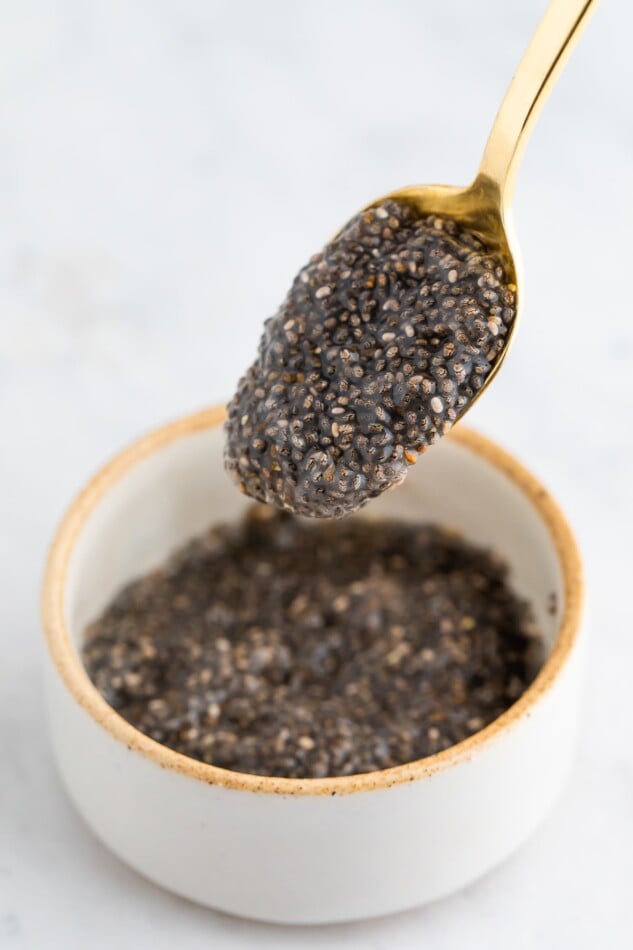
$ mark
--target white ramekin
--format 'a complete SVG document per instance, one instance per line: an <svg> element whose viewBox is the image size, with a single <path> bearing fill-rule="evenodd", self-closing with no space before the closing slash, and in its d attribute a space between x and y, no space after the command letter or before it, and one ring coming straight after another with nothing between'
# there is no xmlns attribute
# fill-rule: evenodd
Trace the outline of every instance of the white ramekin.
<svg viewBox="0 0 633 950"><path fill-rule="evenodd" d="M292 923L333 922L385 914L431 901L467 884L510 855L536 828L561 791L573 750L581 672L582 579L578 551L563 516L544 489L517 461L482 437L461 426L425 455L401 487L387 493L367 508L366 517L388 514L451 525L476 543L492 547L509 559L515 589L529 598L548 642L548 658L536 680L512 707L488 727L449 750L394 769L335 779L303 780L264 778L224 770L189 759L145 737L110 708L88 679L78 652L83 630L122 584L162 561L168 553L215 521L236 518L247 503L225 475L222 463L222 409L211 409L165 426L123 451L92 480L67 513L50 552L43 594L43 617L49 651L48 680L50 722L58 767L69 794L81 815L105 845L147 878L189 899L235 914L268 921Z"/></svg>

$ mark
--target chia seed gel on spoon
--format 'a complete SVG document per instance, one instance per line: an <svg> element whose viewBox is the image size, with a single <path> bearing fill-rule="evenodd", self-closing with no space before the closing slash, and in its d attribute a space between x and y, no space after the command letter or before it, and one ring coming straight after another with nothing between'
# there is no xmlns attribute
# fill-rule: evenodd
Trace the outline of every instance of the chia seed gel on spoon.
<svg viewBox="0 0 633 950"><path fill-rule="evenodd" d="M445 434L477 395L504 348L515 313L515 286L507 281L500 257L489 251L475 234L451 219L434 215L422 217L407 202L388 199L354 217L342 231L300 271L278 313L266 322L257 357L241 381L228 411L225 463L246 495L299 514L323 518L343 517L404 479L408 468L426 448Z"/></svg>

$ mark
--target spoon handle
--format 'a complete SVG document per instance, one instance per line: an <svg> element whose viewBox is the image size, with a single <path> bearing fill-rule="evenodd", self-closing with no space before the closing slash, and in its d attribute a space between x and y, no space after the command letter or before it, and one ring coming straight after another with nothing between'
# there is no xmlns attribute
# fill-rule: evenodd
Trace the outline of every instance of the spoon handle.
<svg viewBox="0 0 633 950"><path fill-rule="evenodd" d="M597 0L551 0L549 5L531 40L512 80L502 103L485 147L477 179L481 183L493 186L502 205L509 205L513 194L516 174L523 151L535 122L567 59L597 5Z"/></svg>

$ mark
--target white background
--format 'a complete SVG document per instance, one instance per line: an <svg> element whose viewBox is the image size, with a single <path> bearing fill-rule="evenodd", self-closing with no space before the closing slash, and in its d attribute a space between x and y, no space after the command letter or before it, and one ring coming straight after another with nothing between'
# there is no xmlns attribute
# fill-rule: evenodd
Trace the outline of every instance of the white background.
<svg viewBox="0 0 633 950"><path fill-rule="evenodd" d="M132 948L420 948L467 950L622 948L633 946L633 786L631 533L633 509L633 412L632 213L631 6L624 0L603 3L538 124L520 176L515 209L525 263L527 304L518 341L496 383L468 420L519 454L549 485L566 509L584 547L592 607L592 650L577 765L563 800L533 840L510 862L461 894L425 909L374 922L333 928L286 930L233 920L175 899L135 876L102 849L70 809L53 770L41 694L38 589L46 544L69 498L98 465L130 439L174 416L226 398L255 350L261 322L279 304L295 271L360 205L394 187L415 181L463 183L471 176L504 87L542 10L544 0L342 0L258 2L114 2L2 0L0 15L0 946L9 950Z"/></svg>

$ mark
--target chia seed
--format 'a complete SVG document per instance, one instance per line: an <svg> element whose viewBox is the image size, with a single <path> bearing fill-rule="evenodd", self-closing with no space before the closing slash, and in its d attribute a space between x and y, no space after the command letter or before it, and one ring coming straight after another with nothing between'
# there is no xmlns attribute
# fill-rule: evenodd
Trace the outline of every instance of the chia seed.
<svg viewBox="0 0 633 950"><path fill-rule="evenodd" d="M325 518L342 517L402 480L420 453L448 431L478 393L502 351L515 313L515 287L507 282L501 261L471 232L454 221L435 216L420 218L408 204L389 200L353 218L340 234L300 271L278 313L266 322L257 357L239 384L228 411L225 463L243 491L254 498L299 514Z"/></svg>
<svg viewBox="0 0 633 950"><path fill-rule="evenodd" d="M125 587L86 632L82 655L89 675L108 703L143 733L187 756L225 768L257 774L301 778L349 775L388 768L439 752L483 728L511 705L531 682L540 661L540 640L528 608L508 587L506 566L491 553L465 543L453 533L434 526L353 518L342 522L310 523L269 507L254 506L242 522L214 528L188 544L163 567Z"/></svg>

